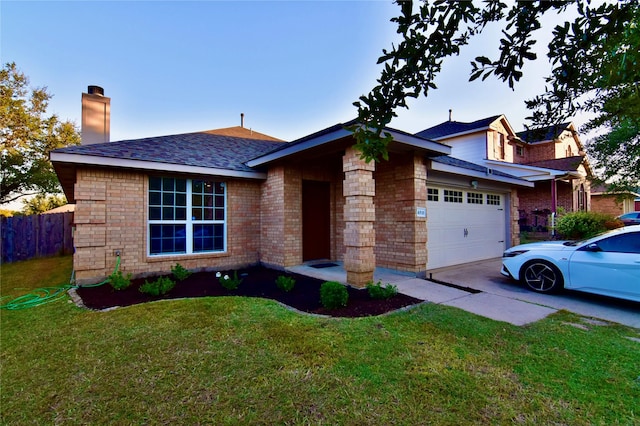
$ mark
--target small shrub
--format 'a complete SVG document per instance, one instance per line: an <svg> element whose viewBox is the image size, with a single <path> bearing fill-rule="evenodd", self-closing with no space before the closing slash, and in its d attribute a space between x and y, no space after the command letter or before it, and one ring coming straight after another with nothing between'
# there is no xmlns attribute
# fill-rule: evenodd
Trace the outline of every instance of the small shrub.
<svg viewBox="0 0 640 426"><path fill-rule="evenodd" d="M347 306L348 298L348 291L345 286L338 282L326 282L321 285L320 292L321 304L328 309L334 309Z"/></svg>
<svg viewBox="0 0 640 426"><path fill-rule="evenodd" d="M178 264L171 268L171 271L173 275L178 281L182 281L189 277L192 273L188 270L178 263Z"/></svg>
<svg viewBox="0 0 640 426"><path fill-rule="evenodd" d="M144 284L140 286L139 290L140 292L154 296L164 295L174 288L175 282L168 277L160 277L154 281L150 282L146 280Z"/></svg>
<svg viewBox="0 0 640 426"><path fill-rule="evenodd" d="M571 212L559 218L556 227L557 232L564 238L571 239L582 239L589 238L607 230L617 227L617 221L613 216L605 214L592 212Z"/></svg>
<svg viewBox="0 0 640 426"><path fill-rule="evenodd" d="M397 294L397 287L389 283L382 287L381 281L375 284L371 283L367 284L367 289L369 294L371 298L376 299L389 299Z"/></svg>
<svg viewBox="0 0 640 426"><path fill-rule="evenodd" d="M286 292L290 291L294 288L295 284L295 279L291 277L285 276L279 276L276 280L276 284L278 288Z"/></svg>
<svg viewBox="0 0 640 426"><path fill-rule="evenodd" d="M125 276L124 277L122 273L119 269L118 271L111 274L108 279L111 286L116 290L123 290L129 287L131 283L132 274L130 273Z"/></svg>
<svg viewBox="0 0 640 426"><path fill-rule="evenodd" d="M216 272L216 276L223 287L229 290L234 290L238 288L242 280L238 276L237 271L234 271L233 278L228 275L224 275L220 272Z"/></svg>

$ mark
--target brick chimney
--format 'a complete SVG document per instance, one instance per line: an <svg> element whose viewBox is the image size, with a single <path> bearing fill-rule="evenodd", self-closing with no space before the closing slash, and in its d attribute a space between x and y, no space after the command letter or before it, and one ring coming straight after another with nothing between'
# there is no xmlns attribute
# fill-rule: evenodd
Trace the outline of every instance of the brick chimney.
<svg viewBox="0 0 640 426"><path fill-rule="evenodd" d="M83 145L110 142L110 98L104 96L104 88L92 85L88 87L88 93L82 93L82 114L81 137L81 142Z"/></svg>

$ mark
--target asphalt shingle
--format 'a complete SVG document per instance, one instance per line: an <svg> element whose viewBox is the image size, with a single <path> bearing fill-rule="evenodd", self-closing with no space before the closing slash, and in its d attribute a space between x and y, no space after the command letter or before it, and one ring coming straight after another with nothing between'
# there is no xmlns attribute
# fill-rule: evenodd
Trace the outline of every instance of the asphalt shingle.
<svg viewBox="0 0 640 426"><path fill-rule="evenodd" d="M127 140L98 144L67 147L54 151L59 153L83 155L162 163L223 169L238 171L255 171L244 164L248 160L265 154L285 144L273 138L269 140L259 138L265 135L257 134L255 138L230 136L213 131L201 132Z"/></svg>

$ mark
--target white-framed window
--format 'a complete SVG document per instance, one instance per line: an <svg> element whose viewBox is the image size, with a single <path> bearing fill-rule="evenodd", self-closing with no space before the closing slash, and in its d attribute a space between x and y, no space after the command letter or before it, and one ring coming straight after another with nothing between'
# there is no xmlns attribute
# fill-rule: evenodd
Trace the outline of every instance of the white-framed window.
<svg viewBox="0 0 640 426"><path fill-rule="evenodd" d="M208 252L226 252L226 183L212 180L175 178L150 176L148 194L148 252L150 256L182 254L192 254Z"/></svg>
<svg viewBox="0 0 640 426"><path fill-rule="evenodd" d="M462 203L463 201L463 195L462 191L448 190L444 189L444 202L458 203Z"/></svg>
<svg viewBox="0 0 640 426"><path fill-rule="evenodd" d="M467 195L467 203L470 204L483 204L483 195L482 193L468 192Z"/></svg>
<svg viewBox="0 0 640 426"><path fill-rule="evenodd" d="M500 206L501 204L501 200L500 195L488 194L487 195L487 205L493 205Z"/></svg>
<svg viewBox="0 0 640 426"><path fill-rule="evenodd" d="M525 148L522 146L516 146L516 154L519 156L524 156L525 152Z"/></svg>
<svg viewBox="0 0 640 426"><path fill-rule="evenodd" d="M435 201L435 202L439 201L439 189L437 188L427 188L427 201Z"/></svg>

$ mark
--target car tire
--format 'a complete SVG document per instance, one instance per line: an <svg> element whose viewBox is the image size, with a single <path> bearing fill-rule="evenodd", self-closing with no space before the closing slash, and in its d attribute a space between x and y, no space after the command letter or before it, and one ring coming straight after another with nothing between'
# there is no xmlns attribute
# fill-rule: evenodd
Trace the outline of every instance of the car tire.
<svg viewBox="0 0 640 426"><path fill-rule="evenodd" d="M546 261L541 260L537 260L526 263L520 271L521 281L530 289L539 293L552 293L557 292L563 288L564 281L561 273L556 266Z"/></svg>

